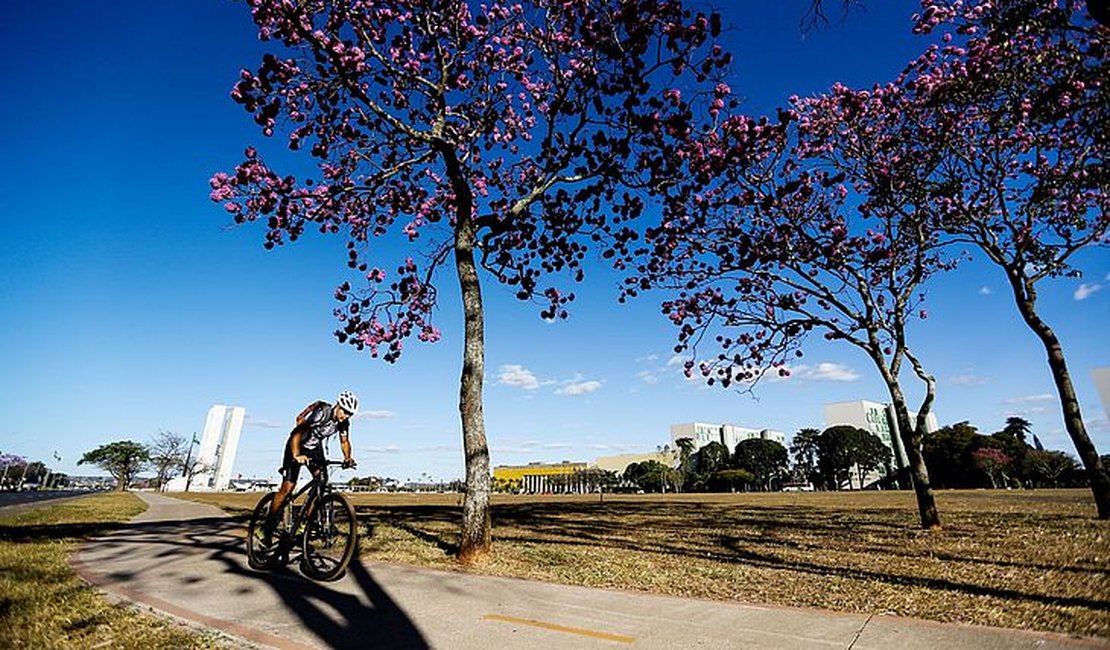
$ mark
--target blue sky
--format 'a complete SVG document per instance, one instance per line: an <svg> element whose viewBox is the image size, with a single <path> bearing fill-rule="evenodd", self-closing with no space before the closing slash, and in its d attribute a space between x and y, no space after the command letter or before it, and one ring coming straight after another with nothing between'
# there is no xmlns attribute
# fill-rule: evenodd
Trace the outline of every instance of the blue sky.
<svg viewBox="0 0 1110 650"><path fill-rule="evenodd" d="M261 227L231 228L224 212L208 200L210 174L233 167L247 144L274 149L228 95L241 67L255 67L261 54L245 4L224 1L83 3L72 1L12 4L0 26L0 77L6 81L0 119L5 155L0 158L0 407L0 451L46 460L58 450L61 472L97 473L74 464L84 451L118 439L149 440L157 431L198 432L211 403L242 405L248 413L235 470L247 476L274 476L291 419L308 402L348 387L361 395L364 413L351 434L362 474L448 479L463 475L457 397L462 333L458 297L446 289L436 319L445 336L437 345L410 343L399 364L390 366L335 342L332 290L346 276L341 240L310 236L278 251L263 251ZM755 397L687 382L670 354L674 333L651 298L617 306L614 277L598 268L577 291L570 321L548 324L507 290L487 283L486 425L494 464L593 459L599 455L650 450L668 441L669 424L696 420L793 431L822 424L823 403L851 399L885 400L885 390L866 360L852 348L814 343L791 380L760 384ZM928 306L931 316L912 331L918 353L940 381L936 411L942 424L968 420L986 432L999 429L1008 415L1026 416L1047 446L1069 451L1042 348L1018 318L999 272L974 262L932 284ZM856 86L889 79L925 44L908 33L915 3L877 2L824 30L802 35L798 23L807 3L794 0L723 9L737 63L731 83L752 112L771 111L791 94L817 93L837 81ZM1048 282L1041 289L1041 311L1063 342L1090 431L1101 453L1110 452L1110 427L1091 380L1090 368L1110 365L1110 252L1088 251L1079 261L1085 277Z"/></svg>

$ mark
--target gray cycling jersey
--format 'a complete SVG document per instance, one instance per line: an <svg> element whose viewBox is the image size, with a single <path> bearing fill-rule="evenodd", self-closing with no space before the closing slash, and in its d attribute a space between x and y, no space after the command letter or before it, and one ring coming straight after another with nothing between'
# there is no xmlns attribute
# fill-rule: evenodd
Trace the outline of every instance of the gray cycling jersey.
<svg viewBox="0 0 1110 650"><path fill-rule="evenodd" d="M320 446L321 442L338 433L342 439L347 436L349 429L349 421L340 424L334 417L332 405L320 405L311 411L305 418L304 423L307 427L307 432L302 435L300 448L307 450L315 450Z"/></svg>

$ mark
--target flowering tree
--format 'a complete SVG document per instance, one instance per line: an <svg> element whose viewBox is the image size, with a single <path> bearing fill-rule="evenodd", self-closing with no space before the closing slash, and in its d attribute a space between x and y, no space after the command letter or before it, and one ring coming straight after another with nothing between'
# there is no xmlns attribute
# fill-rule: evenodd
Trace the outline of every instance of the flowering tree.
<svg viewBox="0 0 1110 650"><path fill-rule="evenodd" d="M0 488L16 482L15 476L20 475L20 483L26 475L28 467L28 462L26 458L18 455L4 453L0 455L0 467L2 467L2 474L0 474Z"/></svg>
<svg viewBox="0 0 1110 650"><path fill-rule="evenodd" d="M1000 449L989 447L985 447L971 452L974 465L988 476L991 483L992 488L998 488L1000 482L1004 485L1009 481L1005 471L1012 465L1012 459Z"/></svg>
<svg viewBox="0 0 1110 650"><path fill-rule="evenodd" d="M479 268L516 290L520 300L541 300L545 319L564 318L573 294L540 283L551 273L582 279L581 261L589 244L602 241L620 251L634 235L626 224L644 209L643 194L675 173L673 151L690 135L692 115L686 100L662 101L662 89L682 88L674 77L690 75L692 83L711 80L728 62L728 55L710 43L720 28L719 17L689 13L675 0L533 0L475 5L464 0L378 0L349 3L279 0L248 0L261 37L276 47L256 71L244 71L232 94L269 137L284 127L291 150L307 150L316 159L320 177L300 179L276 173L252 147L234 172L214 175L212 196L240 222L263 220L268 248L299 238L308 227L346 237L349 266L359 274L337 288L338 339L393 363L410 335L429 342L440 338L431 316L438 297L437 270L453 261L464 307L465 337L460 395L467 489L463 511L461 559L489 549L489 463L482 408L484 333ZM406 245L411 249L391 265L377 259ZM719 91L705 101L724 103L726 93Z"/></svg>
<svg viewBox="0 0 1110 650"><path fill-rule="evenodd" d="M678 296L663 303L663 310L679 329L677 351L694 353L685 368L725 387L755 383L768 372L789 376L788 360L802 356L802 345L812 332L856 346L872 361L887 385L910 466L922 527L937 528L941 523L921 453L921 439L935 393L935 381L912 352L907 340L908 323L924 316L922 286L931 275L952 265L936 238L930 218L918 209L921 188L916 180L936 161L893 158L896 137L882 131L907 98L892 85L858 93L838 85L827 95L805 100L797 99L775 119L736 116L725 119L713 133L680 152L692 187L673 193L660 227L649 229L637 270L626 280L629 297L654 286L679 290ZM912 421L900 373L907 362L922 383L925 395ZM720 352L697 361L697 349L706 336L713 336ZM850 211L849 196L866 199ZM888 200L872 201L870 196L881 192ZM916 126L906 122L905 134Z"/></svg>
<svg viewBox="0 0 1110 650"><path fill-rule="evenodd" d="M1100 518L1110 517L1110 479L1086 430L1059 338L1037 310L1037 285L1049 278L1079 275L1071 263L1078 251L1110 243L1110 169L1106 166L1110 147L1110 57L1106 56L1110 29L1095 23L1085 12L1083 2L1050 0L1017 0L1002 4L984 1L967 2L923 2L925 9L917 23L918 32L939 34L944 43L914 63L903 85L914 97L916 118L930 129L932 136L904 142L903 156L943 158L926 180L928 209L939 217L953 241L967 244L1003 271L1022 319L1043 344L1060 400L1065 426L1086 469Z"/></svg>

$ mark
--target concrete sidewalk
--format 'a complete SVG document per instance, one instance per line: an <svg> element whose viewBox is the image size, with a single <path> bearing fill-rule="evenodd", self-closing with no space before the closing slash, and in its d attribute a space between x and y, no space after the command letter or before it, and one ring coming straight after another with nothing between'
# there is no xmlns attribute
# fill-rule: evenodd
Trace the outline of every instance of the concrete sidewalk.
<svg viewBox="0 0 1110 650"><path fill-rule="evenodd" d="M474 649L496 647L569 649L590 648L840 648L853 650L903 648L969 648L982 649L1110 647L1101 641L982 627L947 625L898 617L845 614L809 609L754 606L574 587L354 561L346 577L332 584L316 584L289 570L258 574L246 566L243 528L215 507L139 492L150 507L127 528L85 544L72 561L76 570L88 581L116 595L263 646L286 648L322 647Z"/></svg>

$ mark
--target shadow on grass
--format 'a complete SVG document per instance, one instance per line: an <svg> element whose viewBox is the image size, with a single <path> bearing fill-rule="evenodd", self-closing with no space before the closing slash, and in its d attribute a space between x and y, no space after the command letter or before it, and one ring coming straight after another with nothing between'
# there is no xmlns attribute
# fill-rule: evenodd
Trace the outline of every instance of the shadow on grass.
<svg viewBox="0 0 1110 650"><path fill-rule="evenodd" d="M374 647L423 649L429 646L405 612L391 599L357 559L353 561L343 582L325 585L308 580L284 566L270 572L254 572L247 567L242 533L245 526L245 517L212 517L177 521L135 522L115 527L81 527L78 532L101 536L84 544L81 559L91 570L114 584L141 592L144 585L180 584L191 588L201 584L240 601L261 588L270 590L280 599L285 611L294 616L326 646L334 648L364 647L372 639ZM23 540L43 541L73 537L75 532L71 526L33 526L19 536ZM176 602L179 607L189 608L188 602Z"/></svg>
<svg viewBox="0 0 1110 650"><path fill-rule="evenodd" d="M1108 575L1104 568L1025 561L1012 557L970 557L933 548L909 548L897 541L925 534L888 509L860 509L838 512L823 508L791 506L764 506L724 507L697 503L585 502L534 502L493 505L494 537L499 541L632 551L674 557L853 580L1005 600L1034 602L1057 607L1081 607L1104 611L1110 608L1110 598L1038 594L1035 576L1047 571L1093 577ZM461 509L451 505L407 505L403 506L360 506L359 516L390 524L448 553L456 552ZM939 560L956 565L992 566L1025 571L1031 577L1012 588L957 578L912 575L915 560ZM862 556L903 558L889 570L839 566L833 549ZM819 556L829 550L829 562L799 556L803 553ZM1037 515L1028 524L1049 524L1054 520ZM868 542L878 537L892 539L888 546ZM962 531L951 535L981 534Z"/></svg>
<svg viewBox="0 0 1110 650"><path fill-rule="evenodd" d="M68 540L77 541L107 534L129 526L126 522L114 523L108 522L90 523L15 525L6 525L0 524L0 542L31 543Z"/></svg>

